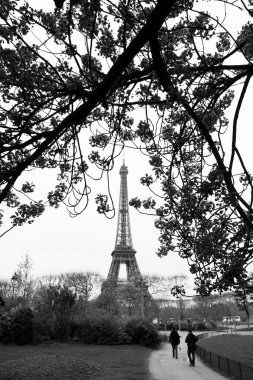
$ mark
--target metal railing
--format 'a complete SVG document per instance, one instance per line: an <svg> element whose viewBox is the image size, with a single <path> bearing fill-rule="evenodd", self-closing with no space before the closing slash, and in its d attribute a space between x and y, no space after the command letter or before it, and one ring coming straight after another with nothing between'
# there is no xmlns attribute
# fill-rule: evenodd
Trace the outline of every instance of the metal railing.
<svg viewBox="0 0 253 380"><path fill-rule="evenodd" d="M253 380L253 367L250 367L240 362L235 361L231 359L207 350L197 344L197 348L196 352L199 357L208 365L213 369L219 371L223 375L227 376L235 380ZM198 341L210 337L210 334L211 333L205 333L198 335ZM216 334L211 334L212 336Z"/></svg>

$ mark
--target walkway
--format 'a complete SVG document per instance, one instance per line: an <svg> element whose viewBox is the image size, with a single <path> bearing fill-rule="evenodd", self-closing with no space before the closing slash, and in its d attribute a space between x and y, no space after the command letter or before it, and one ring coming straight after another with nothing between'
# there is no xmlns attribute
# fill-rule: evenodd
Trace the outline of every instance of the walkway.
<svg viewBox="0 0 253 380"><path fill-rule="evenodd" d="M227 379L211 369L201 362L197 356L196 357L195 367L190 367L189 364L187 354L187 347L185 343L185 338L188 332L180 332L181 339L181 343L180 345L181 351L179 350L179 357L177 360L172 358L171 344L167 343L164 343L161 349L155 350L152 352L150 361L149 366L149 370L151 374L153 380L222 380Z"/></svg>

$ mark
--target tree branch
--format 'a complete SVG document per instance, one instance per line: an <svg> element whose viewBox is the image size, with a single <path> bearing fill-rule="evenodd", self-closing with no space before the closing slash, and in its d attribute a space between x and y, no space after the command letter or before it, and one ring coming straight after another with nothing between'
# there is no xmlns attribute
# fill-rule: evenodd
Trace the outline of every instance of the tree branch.
<svg viewBox="0 0 253 380"><path fill-rule="evenodd" d="M251 78L252 77L248 75L244 84L243 87L236 109L233 122L233 126L232 145L232 149L230 162L229 167L229 171L233 170L232 169L234 159L236 144L237 128L237 124L238 118L242 104L244 98Z"/></svg>
<svg viewBox="0 0 253 380"><path fill-rule="evenodd" d="M44 152L69 128L74 124L79 124L83 123L89 114L97 105L105 100L107 96L115 87L121 76L133 59L140 51L147 42L160 28L170 12L177 0L158 0L157 4L151 13L145 25L140 30L137 36L134 38L126 49L116 61L103 80L98 86L90 95L85 103L79 107L71 114L64 119L50 134L41 144L33 154L15 167L13 175L0 194L0 203L4 200L10 190L21 173L28 167Z"/></svg>

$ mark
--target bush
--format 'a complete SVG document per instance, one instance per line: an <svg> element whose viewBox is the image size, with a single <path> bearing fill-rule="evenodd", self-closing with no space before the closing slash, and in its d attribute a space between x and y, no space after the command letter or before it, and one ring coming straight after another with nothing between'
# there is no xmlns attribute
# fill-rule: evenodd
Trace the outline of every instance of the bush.
<svg viewBox="0 0 253 380"><path fill-rule="evenodd" d="M183 331L188 331L189 329L190 326L193 330L195 328L190 324L189 324L187 320L182 320L184 321L180 321L180 330Z"/></svg>
<svg viewBox="0 0 253 380"><path fill-rule="evenodd" d="M72 321L70 322L69 331L69 336L71 340L75 339L77 332L78 327L78 325L79 327L78 322Z"/></svg>
<svg viewBox="0 0 253 380"><path fill-rule="evenodd" d="M25 309L18 310L14 316L13 323L13 330L14 342L21 345L26 344L32 341L33 339L33 322L34 318L32 310L29 308L23 308Z"/></svg>
<svg viewBox="0 0 253 380"><path fill-rule="evenodd" d="M34 313L34 338L35 342L42 342L50 340L52 337L49 320L49 318L46 319L43 314L43 313L36 310Z"/></svg>
<svg viewBox="0 0 253 380"><path fill-rule="evenodd" d="M143 345L147 347L156 348L160 345L162 339L154 325L148 320L144 318L134 318L129 320L126 324L126 330L127 334L131 337L133 343Z"/></svg>
<svg viewBox="0 0 253 380"><path fill-rule="evenodd" d="M3 342L6 343L12 342L21 345L29 343L33 341L33 326L34 318L32 310L29 308L24 308L22 309L15 310L4 314L1 322L2 336Z"/></svg>
<svg viewBox="0 0 253 380"><path fill-rule="evenodd" d="M97 339L97 331L95 328L95 326L94 321L87 319L85 319L80 323L76 329L76 336L83 342L89 344L95 343Z"/></svg>
<svg viewBox="0 0 253 380"><path fill-rule="evenodd" d="M11 313L9 311L7 314L7 312L3 314L1 321L1 338L3 342L5 344L13 341L11 325L12 325L12 321L13 317Z"/></svg>
<svg viewBox="0 0 253 380"><path fill-rule="evenodd" d="M214 322L213 321L209 322L197 321L198 322L194 322L193 325L192 324L194 330L199 331L206 331L206 330L208 331L213 330L217 328L217 324Z"/></svg>
<svg viewBox="0 0 253 380"><path fill-rule="evenodd" d="M166 344L169 340L169 336L165 334L161 334L161 332L159 335L161 339L161 342L166 342Z"/></svg>
<svg viewBox="0 0 253 380"><path fill-rule="evenodd" d="M121 344L130 342L130 340L124 330L124 326L119 322L116 321L112 319L111 319L104 318L97 321L97 326L98 336L97 343L100 344Z"/></svg>
<svg viewBox="0 0 253 380"><path fill-rule="evenodd" d="M94 320L87 319L83 321L79 325L76 330L76 335L82 342L90 344L123 344L130 343L131 339L127 335L124 330L123 324L113 319L105 317L101 317L103 318L93 319Z"/></svg>
<svg viewBox="0 0 253 380"><path fill-rule="evenodd" d="M61 342L68 340L70 337L72 316L73 314L76 296L72 291L65 286L57 285L59 286L52 286L50 285L41 289L36 303L35 321L36 329L36 339L44 338L49 336L51 339L55 339Z"/></svg>
<svg viewBox="0 0 253 380"><path fill-rule="evenodd" d="M180 330L183 331L188 331L190 327L193 330L198 331L202 331L209 330L213 329L213 325L212 327L211 324L206 322L200 321L189 322L188 320L181 320L180 323ZM171 322L168 326L168 329L171 330L175 326L175 322ZM179 327L179 325L177 322L176 326Z"/></svg>

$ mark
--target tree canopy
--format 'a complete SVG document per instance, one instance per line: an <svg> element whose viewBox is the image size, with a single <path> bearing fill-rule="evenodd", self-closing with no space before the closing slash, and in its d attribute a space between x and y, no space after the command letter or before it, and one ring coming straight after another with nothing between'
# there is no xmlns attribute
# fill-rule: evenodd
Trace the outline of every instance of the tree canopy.
<svg viewBox="0 0 253 380"><path fill-rule="evenodd" d="M160 231L160 247L158 255L163 256L174 250L189 263L190 270L195 276L196 290L203 295L215 290L222 291L241 284L244 288L250 278L247 269L253 257L252 236L253 227L252 190L252 177L240 141L240 121L243 104L251 86L253 48L252 44L253 26L251 19L252 12L247 1L237 0L230 3L224 0L197 1L173 0L73 0L52 2L52 12L31 8L28 2L16 0L2 0L0 12L0 96L0 200L4 210L9 207L14 212L11 216L12 227L31 222L42 213L47 205L58 207L60 202L66 203L71 213L76 216L87 206L94 166L101 171L101 175L113 168L115 158L126 148L136 149L150 157L151 173L143 173L141 183L159 195L144 200L134 199L130 202L136 209L146 212L152 210L157 217L155 224ZM36 169L53 169L57 174L57 186L48 190L47 200L36 201L31 197L36 187L30 172ZM111 211L110 193L97 195L98 211L105 214Z"/></svg>

